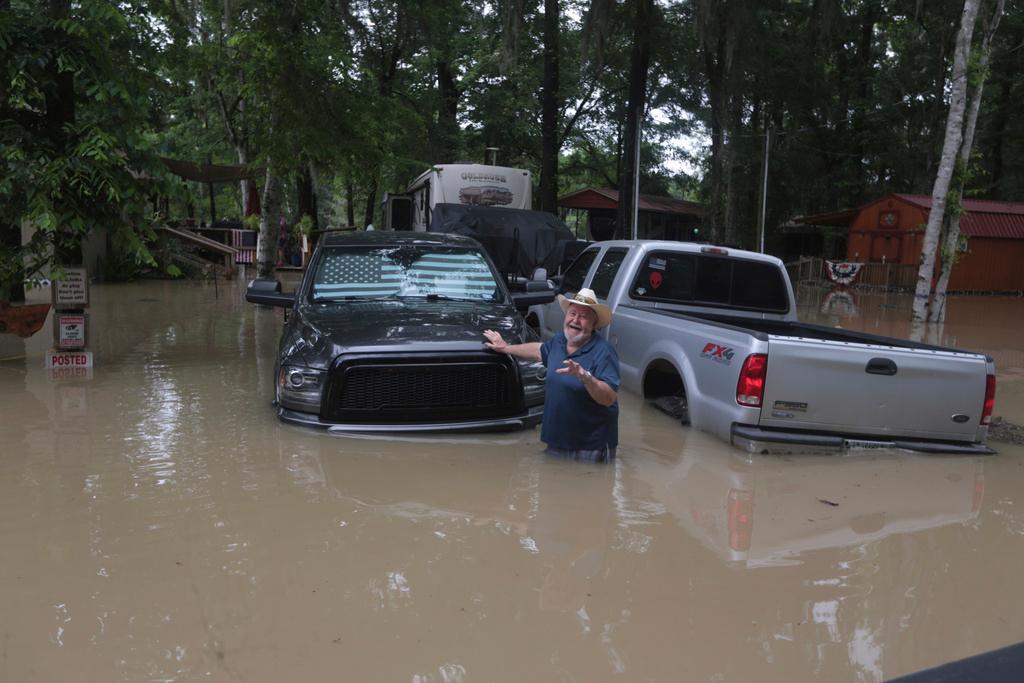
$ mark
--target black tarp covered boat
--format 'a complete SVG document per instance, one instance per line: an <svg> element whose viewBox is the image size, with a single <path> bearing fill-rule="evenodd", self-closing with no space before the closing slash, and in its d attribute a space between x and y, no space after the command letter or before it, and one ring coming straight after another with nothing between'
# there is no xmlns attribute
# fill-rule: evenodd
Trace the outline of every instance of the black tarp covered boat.
<svg viewBox="0 0 1024 683"><path fill-rule="evenodd" d="M571 246L578 241L567 226L556 216L548 212L444 203L438 203L433 209L428 232L452 233L472 237L483 245L501 272L507 277L531 278L537 268L544 268L550 276L557 273L566 255L579 252Z"/></svg>

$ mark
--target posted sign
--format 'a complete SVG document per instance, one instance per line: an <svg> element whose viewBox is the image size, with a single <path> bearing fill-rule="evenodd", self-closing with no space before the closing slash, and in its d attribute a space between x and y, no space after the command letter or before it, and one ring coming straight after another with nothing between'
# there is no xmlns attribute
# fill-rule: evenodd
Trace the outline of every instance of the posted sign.
<svg viewBox="0 0 1024 683"><path fill-rule="evenodd" d="M72 349L84 349L86 345L86 316L83 314L67 314L57 313L57 325L58 333L57 346L61 349L65 350Z"/></svg>
<svg viewBox="0 0 1024 683"><path fill-rule="evenodd" d="M65 268L64 273L64 279L53 283L54 293L54 303L55 307L75 308L88 306L88 288L86 268Z"/></svg>
<svg viewBox="0 0 1024 683"><path fill-rule="evenodd" d="M91 352L85 351L51 351L46 354L45 361L45 366L50 372L52 379L92 379L93 358Z"/></svg>
<svg viewBox="0 0 1024 683"><path fill-rule="evenodd" d="M91 368L93 365L93 357L91 352L87 351L51 351L46 354L45 363L45 368L72 367L87 367Z"/></svg>
<svg viewBox="0 0 1024 683"><path fill-rule="evenodd" d="M93 360L92 353L87 351L51 351L46 354L45 361L45 367L49 370L51 379L57 380L68 379L82 379L91 380L93 371Z"/></svg>

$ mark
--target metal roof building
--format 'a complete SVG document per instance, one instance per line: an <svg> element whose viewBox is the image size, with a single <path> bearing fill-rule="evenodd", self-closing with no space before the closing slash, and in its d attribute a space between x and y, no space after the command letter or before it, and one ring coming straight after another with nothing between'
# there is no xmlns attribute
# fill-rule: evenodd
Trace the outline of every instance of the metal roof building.
<svg viewBox="0 0 1024 683"><path fill-rule="evenodd" d="M670 197L640 194L638 205L638 237L642 239L660 239L694 241L701 239L700 227L705 211L703 204L681 200ZM561 196L558 201L559 208L585 213L589 239L600 240L611 239L614 234L619 198L618 189L589 187Z"/></svg>
<svg viewBox="0 0 1024 683"><path fill-rule="evenodd" d="M1024 292L1024 203L968 199L964 199L960 232L967 238L951 274L949 290L956 291ZM870 202L859 208L796 218L795 222L810 225L848 227L847 260L857 262L915 266L919 264L925 228L931 208L931 196L893 193Z"/></svg>

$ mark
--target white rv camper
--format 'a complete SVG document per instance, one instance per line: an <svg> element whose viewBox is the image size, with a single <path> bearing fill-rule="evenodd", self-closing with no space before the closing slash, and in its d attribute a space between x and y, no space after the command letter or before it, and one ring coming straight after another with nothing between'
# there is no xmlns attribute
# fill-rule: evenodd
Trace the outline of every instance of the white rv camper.
<svg viewBox="0 0 1024 683"><path fill-rule="evenodd" d="M411 200L411 224L408 229L425 232L429 226L433 207L439 203L447 203L499 207L528 210L532 208L532 180L529 170L481 164L444 164L434 166L411 182L405 194ZM385 208L385 215L391 213Z"/></svg>

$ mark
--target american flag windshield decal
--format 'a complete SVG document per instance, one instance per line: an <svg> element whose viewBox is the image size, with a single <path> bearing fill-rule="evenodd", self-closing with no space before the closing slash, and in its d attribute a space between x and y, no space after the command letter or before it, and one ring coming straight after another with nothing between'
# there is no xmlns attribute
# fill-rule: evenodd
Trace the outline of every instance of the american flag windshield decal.
<svg viewBox="0 0 1024 683"><path fill-rule="evenodd" d="M349 298L375 298L437 296L455 299L494 301L500 296L498 286L488 265L481 253L469 250L440 247L342 247L326 250L316 272L312 289L312 301L342 300Z"/></svg>

